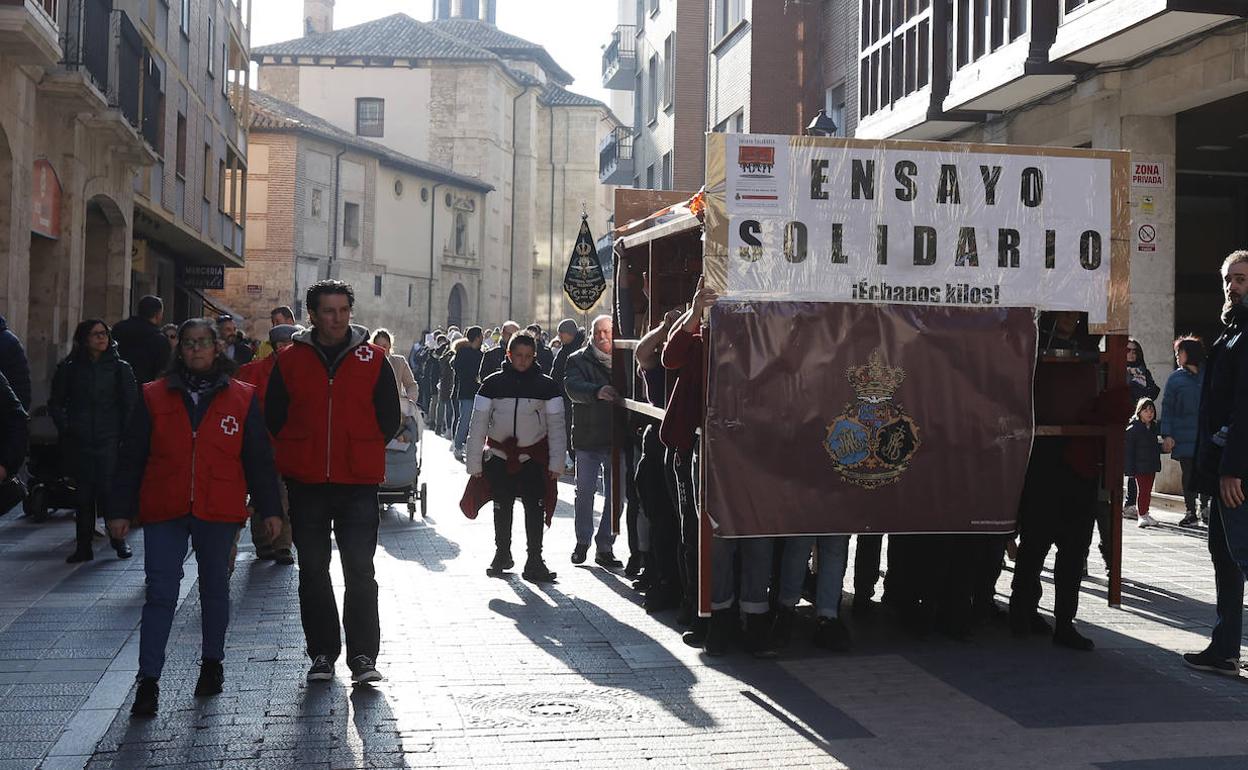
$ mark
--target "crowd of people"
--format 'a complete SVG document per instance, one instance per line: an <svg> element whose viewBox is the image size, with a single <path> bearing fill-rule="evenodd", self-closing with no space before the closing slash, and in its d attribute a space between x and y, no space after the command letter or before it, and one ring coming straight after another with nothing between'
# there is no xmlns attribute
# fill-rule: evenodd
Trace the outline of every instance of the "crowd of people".
<svg viewBox="0 0 1248 770"><path fill-rule="evenodd" d="M400 356L390 331L353 325L354 293L348 283L316 282L306 293L309 327L299 325L288 307L274 308L265 344L249 344L230 315L165 324L160 298L142 297L135 316L115 325L89 318L75 328L73 349L55 369L48 405L77 494L75 548L68 562L90 561L97 518L104 517L112 549L123 559L133 554L126 538L140 524L145 542L146 601L143 609L135 716L154 715L186 549L197 552L203 635L198 697L222 692L230 579L241 529L250 520L258 558L300 565L298 592L311 682L330 680L344 647L353 682L377 682L380 629L373 561L378 537L378 489L385 476L385 448L408 420L423 417L429 429L445 437L470 477L460 506L471 518L489 502L496 536L490 574L511 570L514 502L522 504L526 543L525 580L555 581L542 550L563 475L575 474L573 564L593 563L632 577L647 612L676 610L685 643L720 656L737 644L754 657L775 657L805 621L796 611L804 596L813 604L812 641L817 648L846 652L853 642L840 610L852 536L824 535L733 539L713 536L709 563L699 559L699 476L705 322L719 296L700 283L688 306L657 318L636 344L630 371L617 378L613 317L598 315L586 330L567 318L550 337L537 325L433 329ZM1091 367L1037 366L1036 424L1126 425L1127 514L1152 527L1151 496L1164 452L1181 466L1187 528L1207 524L1218 592L1218 619L1209 648L1183 657L1195 669L1237 673L1248 534L1242 478L1248 471L1248 422L1233 417L1248 406L1248 355L1240 339L1248 323L1248 250L1223 263L1225 331L1209 350L1194 336L1174 340L1175 369L1158 388L1135 338L1127 343L1127 393L1101 387ZM1108 507L1101 493L1105 444L1091 435L1036 437L1020 502L1018 536L889 534L882 599L911 629L966 638L978 624L1001 622L1017 636L1050 635L1054 644L1083 651L1095 645L1074 626L1094 528L1108 566ZM31 379L21 343L0 318L0 491L9 496L25 455ZM639 396L664 412L661 421L630 411L620 459L629 560L617 559L611 513L613 424L624 396L612 382L638 382ZM884 535L857 535L851 611L860 617L876 613ZM1041 313L1041 361L1058 350L1095 353L1099 344L1078 312ZM1056 546L1053 624L1039 613L1042 564ZM1008 552L1015 561L1009 607L998 606L995 590ZM335 540L346 583L340 615L328 568ZM695 611L704 579L712 587L709 619Z"/></svg>

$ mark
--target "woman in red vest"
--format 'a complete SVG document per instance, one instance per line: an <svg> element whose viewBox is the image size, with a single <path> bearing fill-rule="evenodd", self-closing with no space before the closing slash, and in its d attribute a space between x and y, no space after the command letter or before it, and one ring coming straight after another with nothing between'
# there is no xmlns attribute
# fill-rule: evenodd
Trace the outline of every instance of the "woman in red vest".
<svg viewBox="0 0 1248 770"><path fill-rule="evenodd" d="M161 674L189 542L196 552L202 613L202 663L195 696L209 696L222 692L224 641L228 621L230 552L236 530L248 519L248 490L254 507L263 514L271 538L281 531L281 512L273 454L254 387L229 377L233 364L223 357L215 325L207 319L191 319L180 325L177 354L167 377L146 384L123 442L109 513L109 529L114 538L124 538L135 520L144 526L146 597L141 619L138 688L131 714L145 717L156 714Z"/></svg>

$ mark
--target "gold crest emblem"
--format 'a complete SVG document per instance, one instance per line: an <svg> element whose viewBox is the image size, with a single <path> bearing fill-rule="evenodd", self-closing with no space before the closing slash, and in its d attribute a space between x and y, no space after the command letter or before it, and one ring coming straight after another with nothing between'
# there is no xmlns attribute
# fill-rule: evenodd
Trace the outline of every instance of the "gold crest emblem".
<svg viewBox="0 0 1248 770"><path fill-rule="evenodd" d="M907 377L904 368L886 366L879 349L871 353L866 364L847 368L846 377L857 398L828 426L824 446L836 470L846 481L867 489L873 489L897 481L907 469L910 461L921 444L918 425L892 397Z"/></svg>

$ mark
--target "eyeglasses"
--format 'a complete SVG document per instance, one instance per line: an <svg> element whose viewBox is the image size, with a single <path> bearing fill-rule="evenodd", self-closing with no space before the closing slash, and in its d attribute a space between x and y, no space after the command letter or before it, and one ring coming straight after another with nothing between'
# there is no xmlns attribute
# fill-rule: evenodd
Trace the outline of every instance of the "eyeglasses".
<svg viewBox="0 0 1248 770"><path fill-rule="evenodd" d="M198 338L196 339L186 339L181 341L180 345L183 350L192 351L198 349L209 349L215 346L215 341L210 338Z"/></svg>
<svg viewBox="0 0 1248 770"><path fill-rule="evenodd" d="M91 331L88 336L92 338L106 338L109 336L109 332L105 331Z"/></svg>

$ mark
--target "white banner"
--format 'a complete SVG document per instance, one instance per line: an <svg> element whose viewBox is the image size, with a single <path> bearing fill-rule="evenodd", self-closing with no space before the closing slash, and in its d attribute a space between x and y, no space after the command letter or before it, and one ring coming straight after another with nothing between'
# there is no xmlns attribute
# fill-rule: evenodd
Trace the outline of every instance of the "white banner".
<svg viewBox="0 0 1248 770"><path fill-rule="evenodd" d="M1111 248L1111 160L1104 159L976 152L951 143L948 150L816 147L787 136L729 135L726 142L728 245L727 298L738 299L889 302L970 306L1007 306L1086 311L1092 324L1106 321Z"/></svg>

